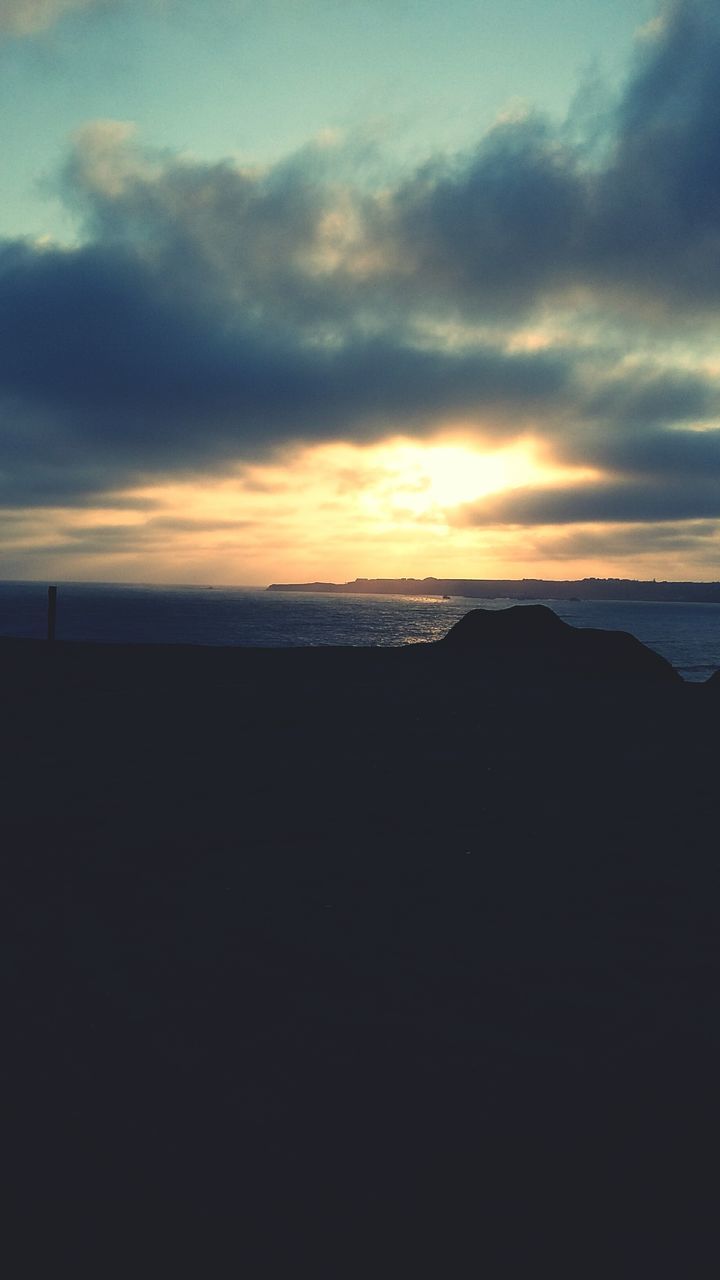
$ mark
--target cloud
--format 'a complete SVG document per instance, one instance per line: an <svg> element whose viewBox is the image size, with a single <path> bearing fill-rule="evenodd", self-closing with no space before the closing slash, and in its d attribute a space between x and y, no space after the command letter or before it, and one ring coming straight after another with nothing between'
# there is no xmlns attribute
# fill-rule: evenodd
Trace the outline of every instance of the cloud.
<svg viewBox="0 0 720 1280"><path fill-rule="evenodd" d="M600 146L582 108L561 129L531 111L501 119L469 154L436 157L392 187L353 179L353 143L316 141L285 161L263 169L240 168L230 163L200 164L141 151L124 125L101 121L81 132L66 171L66 191L84 215L89 234L101 243L121 244L153 261L192 294L197 288L279 322L303 328L377 322L378 313L403 324L439 314L506 321L540 307L592 302L615 316L654 319L716 306L720 292L720 94L720 12L714 4L697 0L669 7L653 39L639 42L632 74L613 109L603 112L605 135Z"/></svg>
<svg viewBox="0 0 720 1280"><path fill-rule="evenodd" d="M709 566L716 546L720 546L720 521L691 520L678 523L621 525L601 528L578 528L544 531L539 537L539 547L543 554L558 560L596 559L603 561L652 556L658 562L666 562L672 554L705 556Z"/></svg>
<svg viewBox="0 0 720 1280"><path fill-rule="evenodd" d="M708 3L675 4L638 48L631 76L607 120L602 145L586 145L579 119L560 129L531 112L500 121L468 155L433 158L414 173L382 187L353 167L353 144L321 139L273 166L250 168L227 161L209 164L143 148L126 122L96 121L77 136L62 177L63 193L80 217L84 236L75 248L6 241L0 248L0 502L83 502L163 475L213 472L302 441L372 441L401 434L426 438L452 426L488 444L530 436L556 459L593 469L601 478L571 488L518 490L462 508L454 518L464 526L675 521L717 517L719 375L692 354L698 334L711 343L720 281L720 17Z"/></svg>
<svg viewBox="0 0 720 1280"><path fill-rule="evenodd" d="M720 288L718 211L720 207L720 14L715 5L695 2L671 6L654 39L639 46L634 73L608 122L603 147L586 148L571 128L561 131L533 114L498 124L469 157L436 160L394 193L390 217L394 239L405 246L414 274L446 301L471 310L513 312L551 297L555 302L579 292L595 294L604 304L631 311L716 305Z"/></svg>
<svg viewBox="0 0 720 1280"><path fill-rule="evenodd" d="M548 564L552 572L543 575L561 578L581 578L589 575L703 581L714 581L720 546L720 521L685 521L678 523L587 526L564 526L523 530L521 544L530 548L537 562Z"/></svg>
<svg viewBox="0 0 720 1280"><path fill-rule="evenodd" d="M717 300L720 278L717 253L720 188L720 98L716 89L720 63L720 12L713 3L697 0L672 4L655 39L640 51L638 63L617 111L617 133L611 162L596 184L593 223L588 241L591 264L623 290L639 287L663 305L711 305Z"/></svg>
<svg viewBox="0 0 720 1280"><path fill-rule="evenodd" d="M0 35L23 36L34 35L50 27L67 13L76 10L102 7L108 0L0 0Z"/></svg>
<svg viewBox="0 0 720 1280"><path fill-rule="evenodd" d="M359 335L338 344L314 343L259 323L252 316L209 297L182 301L155 268L121 247L96 245L80 250L37 249L15 242L0 252L0 325L6 337L0 352L0 438L11 464L5 477L8 501L24 486L24 500L46 501L53 486L64 492L113 487L135 474L220 464L229 459L253 455L291 440L340 438L373 439L398 432L427 433L449 418L487 414L497 433L513 429L540 405L557 405L568 373L562 360L548 353L510 355L489 346L461 352L423 350L388 334Z"/></svg>
<svg viewBox="0 0 720 1280"><path fill-rule="evenodd" d="M561 146L548 124L536 116L500 123L481 143L473 156L433 161L395 192L385 221L406 276L434 294L443 305L473 313L510 314L529 308L543 291L568 289L577 277L578 237L588 215L588 188L572 150Z"/></svg>
<svg viewBox="0 0 720 1280"><path fill-rule="evenodd" d="M716 474L695 475L688 479L665 476L661 485L646 479L634 481L621 478L569 487L526 487L457 508L451 520L459 526L536 525L644 523L704 519L720 519L720 488Z"/></svg>
<svg viewBox="0 0 720 1280"><path fill-rule="evenodd" d="M631 425L634 429L663 426L669 423L697 422L715 414L720 406L714 383L706 377L674 371L648 371L636 366L610 376L589 392L586 410L588 416Z"/></svg>

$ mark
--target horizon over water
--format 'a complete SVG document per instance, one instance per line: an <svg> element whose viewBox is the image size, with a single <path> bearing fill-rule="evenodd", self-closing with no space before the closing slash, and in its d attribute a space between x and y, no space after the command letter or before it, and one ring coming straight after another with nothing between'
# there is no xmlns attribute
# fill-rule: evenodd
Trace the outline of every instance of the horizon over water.
<svg viewBox="0 0 720 1280"><path fill-rule="evenodd" d="M270 592L258 587L229 587L112 583L78 583L58 581L57 639L109 643L180 644L251 647L346 646L392 646L440 639L465 614L475 608L500 609L519 604L544 603L572 626L627 631L670 661L687 681L706 681L720 666L720 604L616 601L526 601L457 597L447 600L433 596L356 595L352 593ZM44 639L46 632L48 582L0 581L0 637Z"/></svg>

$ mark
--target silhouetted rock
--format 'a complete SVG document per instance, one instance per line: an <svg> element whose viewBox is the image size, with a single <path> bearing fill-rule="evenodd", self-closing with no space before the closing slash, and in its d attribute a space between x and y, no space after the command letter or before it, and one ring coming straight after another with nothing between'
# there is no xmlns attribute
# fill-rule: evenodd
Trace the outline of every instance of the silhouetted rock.
<svg viewBox="0 0 720 1280"><path fill-rule="evenodd" d="M679 681L680 677L670 663L626 632L573 628L545 605L527 605L498 610L475 609L465 615L437 645L444 651L487 656L495 664L511 663L515 669L520 661L523 669L573 673L601 677Z"/></svg>

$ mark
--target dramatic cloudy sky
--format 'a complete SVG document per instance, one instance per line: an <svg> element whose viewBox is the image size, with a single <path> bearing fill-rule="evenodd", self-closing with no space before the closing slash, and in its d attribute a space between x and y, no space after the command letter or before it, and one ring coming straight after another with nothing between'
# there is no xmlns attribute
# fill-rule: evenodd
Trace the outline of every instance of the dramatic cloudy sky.
<svg viewBox="0 0 720 1280"><path fill-rule="evenodd" d="M652 0L161 0L0 0L0 125L4 174L0 232L0 577L238 583L364 575L720 577L720 9L717 0L684 0L659 9Z"/></svg>

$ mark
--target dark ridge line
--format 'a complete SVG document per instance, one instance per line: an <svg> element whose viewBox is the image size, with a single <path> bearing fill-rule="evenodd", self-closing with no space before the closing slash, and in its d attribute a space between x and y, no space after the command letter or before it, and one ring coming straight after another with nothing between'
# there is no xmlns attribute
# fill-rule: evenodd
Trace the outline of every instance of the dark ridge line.
<svg viewBox="0 0 720 1280"><path fill-rule="evenodd" d="M695 582L648 581L613 578L585 578L580 580L504 579L462 579L427 577L421 579L410 578L360 578L341 584L329 582L274 583L267 587L268 591L336 593L457 596L472 599L505 598L515 600L584 600L696 603L720 604L720 582L701 583Z"/></svg>

